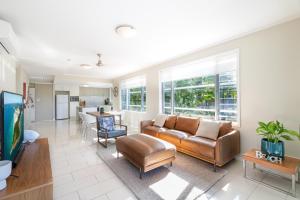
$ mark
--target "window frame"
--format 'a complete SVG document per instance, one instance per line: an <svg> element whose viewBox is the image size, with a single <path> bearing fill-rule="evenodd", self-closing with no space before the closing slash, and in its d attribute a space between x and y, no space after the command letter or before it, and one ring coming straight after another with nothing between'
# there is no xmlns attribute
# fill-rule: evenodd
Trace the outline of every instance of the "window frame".
<svg viewBox="0 0 300 200"><path fill-rule="evenodd" d="M140 87L122 88L121 89L120 102L120 106L122 111L139 112L146 112L147 105L146 107L147 100L146 99L148 98L144 98L145 93L147 96L147 91L146 86L140 86ZM141 105L136 105L130 104L130 97L132 93L140 93L141 95ZM122 98L123 96L122 91L125 90L126 90L126 106L125 104L126 109L123 109L123 102ZM132 92L129 91L132 89L137 89L135 88L140 88L140 91ZM131 110L130 107L140 107L140 110Z"/></svg>
<svg viewBox="0 0 300 200"><path fill-rule="evenodd" d="M234 49L236 50L231 51L236 53L237 65L235 69L236 81L236 96L237 94L236 103L236 121L232 121L233 126L237 127L241 127L241 109L240 107L241 103L240 86L240 54L239 49ZM220 121L224 121L224 120L219 120L220 106L220 93L219 95L220 87L220 83L219 81L220 75L218 74L213 75L216 76L215 83L215 110L214 108L215 115L214 119ZM163 83L160 79L159 81L159 85L160 89L159 96L160 96L159 109L161 113L164 113L164 108L165 110L164 103L164 92ZM174 84L175 80L172 80L167 82L171 82L171 108L167 107L169 109L171 110L171 114L175 114L174 99ZM200 108L195 110L203 111L207 111L207 109L202 109ZM196 88L195 86L191 86L189 87L184 87L188 89L191 88ZM230 120L226 120L225 121L229 121ZM214 55L217 56L219 55ZM193 77L196 78L198 77ZM189 108L192 109L194 108Z"/></svg>

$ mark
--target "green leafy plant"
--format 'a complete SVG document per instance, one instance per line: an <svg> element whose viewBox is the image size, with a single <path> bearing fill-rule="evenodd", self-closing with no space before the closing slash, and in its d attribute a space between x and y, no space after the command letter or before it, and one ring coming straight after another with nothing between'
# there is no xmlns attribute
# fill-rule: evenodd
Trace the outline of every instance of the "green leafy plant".
<svg viewBox="0 0 300 200"><path fill-rule="evenodd" d="M290 141L294 139L292 138L295 137L299 139L300 141L300 134L296 131L286 129L283 124L276 120L277 121L271 121L266 123L262 122L258 122L259 126L256 130L257 133L262 136L270 142L277 143L282 139Z"/></svg>

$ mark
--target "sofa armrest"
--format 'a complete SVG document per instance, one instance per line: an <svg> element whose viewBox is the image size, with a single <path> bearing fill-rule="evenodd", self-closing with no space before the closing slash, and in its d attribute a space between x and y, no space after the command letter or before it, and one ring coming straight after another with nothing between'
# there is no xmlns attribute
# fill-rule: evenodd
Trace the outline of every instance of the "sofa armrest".
<svg viewBox="0 0 300 200"><path fill-rule="evenodd" d="M143 133L145 127L150 126L152 126L154 124L154 120L144 120L140 122L140 132Z"/></svg>
<svg viewBox="0 0 300 200"><path fill-rule="evenodd" d="M215 156L216 164L220 166L222 166L231 160L235 158L234 157L240 153L240 132L237 130L232 130L231 132L223 136L218 138L217 141L215 152Z"/></svg>

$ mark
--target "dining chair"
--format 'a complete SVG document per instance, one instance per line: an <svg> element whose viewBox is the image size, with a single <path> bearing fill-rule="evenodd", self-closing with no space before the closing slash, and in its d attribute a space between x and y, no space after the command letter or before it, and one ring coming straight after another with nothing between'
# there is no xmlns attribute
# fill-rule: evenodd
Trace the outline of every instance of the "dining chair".
<svg viewBox="0 0 300 200"><path fill-rule="evenodd" d="M80 133L82 133L84 125L83 113L81 112L78 113L79 117L79 127Z"/></svg>
<svg viewBox="0 0 300 200"><path fill-rule="evenodd" d="M91 131L95 130L97 133L97 130L95 129L94 128L96 124L96 117L92 116L88 114L82 113L83 117L83 123L82 136L85 138L87 138L87 133L91 133Z"/></svg>

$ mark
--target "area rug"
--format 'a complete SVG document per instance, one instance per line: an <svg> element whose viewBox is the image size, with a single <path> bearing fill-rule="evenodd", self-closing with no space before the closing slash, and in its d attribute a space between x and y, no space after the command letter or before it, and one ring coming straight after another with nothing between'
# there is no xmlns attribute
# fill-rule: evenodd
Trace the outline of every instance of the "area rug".
<svg viewBox="0 0 300 200"><path fill-rule="evenodd" d="M114 144L110 144L109 148L100 148L97 153L97 154L113 171L135 195L139 199L146 200L175 199L195 199L199 197L208 190L227 174L226 170L218 168L217 172L213 172L212 165L184 154L177 152L175 161L173 162L173 166L167 165L155 169L144 174L142 179L139 178L139 170L123 157L117 159L116 154L116 149Z"/></svg>

